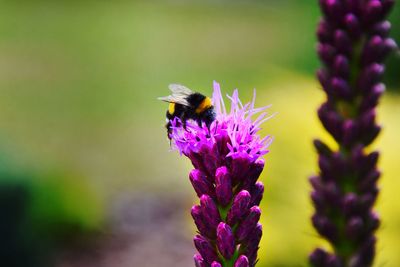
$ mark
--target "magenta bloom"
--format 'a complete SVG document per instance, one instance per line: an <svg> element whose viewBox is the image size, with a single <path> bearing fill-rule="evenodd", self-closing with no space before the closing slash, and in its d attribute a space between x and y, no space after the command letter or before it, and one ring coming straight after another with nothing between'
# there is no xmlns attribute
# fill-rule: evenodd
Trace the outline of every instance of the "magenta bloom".
<svg viewBox="0 0 400 267"><path fill-rule="evenodd" d="M239 99L237 89L230 98L230 112L227 112L220 90L219 84L214 81L214 91L212 99L216 114L216 119L209 128L204 124L200 127L196 122L188 121L185 130L181 125L179 118L175 118L172 122L171 140L174 147L190 159L195 169L191 171L189 178L200 200L200 205L193 206L191 213L199 233L194 239L194 243L199 253L194 256L195 265L200 267L209 266L244 266L255 266L257 259L257 252L262 233L262 226L258 223L261 213L259 206L265 186L257 180L264 167L264 161L261 157L269 152L268 148L273 139L269 136L262 138L258 135L261 124L270 118L265 111L268 107L254 108L255 94L252 102L243 105ZM257 118L253 119L257 113Z"/></svg>

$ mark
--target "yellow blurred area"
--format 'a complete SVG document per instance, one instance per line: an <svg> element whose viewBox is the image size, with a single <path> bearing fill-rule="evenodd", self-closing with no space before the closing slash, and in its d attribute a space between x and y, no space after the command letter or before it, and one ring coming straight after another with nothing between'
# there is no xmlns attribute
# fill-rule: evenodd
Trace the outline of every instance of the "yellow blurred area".
<svg viewBox="0 0 400 267"><path fill-rule="evenodd" d="M316 162L316 154L310 141L314 138L320 138L335 147L334 141L326 134L317 118L316 109L322 102L324 95L315 81L305 77L286 73L282 75L284 83L269 85L270 89L258 95L258 103L273 103L273 111L278 111L277 116L265 123L263 133L275 135L275 140L271 147L271 153L266 156L266 166L261 179L266 185L265 197L262 203L263 214L262 219L265 230L261 245L260 266L304 266L305 258L317 244L329 249L327 243L321 240L312 228L309 220L313 210L309 197L310 187L307 178L317 171ZM400 111L400 95L388 93L384 96L379 111L379 121L383 124L384 129L378 140L371 147L382 152L379 167L383 172L380 182L381 193L376 208L382 219L382 225L377 234L378 238L377 255L375 266L386 266L395 267L400 265L400 256L397 251L400 244L400 204L398 200L398 189L400 185L400 181L397 177L400 167L397 154L400 148L398 137L400 122L398 115Z"/></svg>

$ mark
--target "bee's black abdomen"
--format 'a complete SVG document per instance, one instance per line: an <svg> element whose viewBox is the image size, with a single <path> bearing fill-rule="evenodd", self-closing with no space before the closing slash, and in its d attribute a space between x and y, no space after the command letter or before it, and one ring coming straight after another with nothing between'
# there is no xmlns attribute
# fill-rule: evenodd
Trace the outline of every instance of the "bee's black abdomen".
<svg viewBox="0 0 400 267"><path fill-rule="evenodd" d="M216 115L213 107L210 108L203 112L201 119L206 125L208 127L210 127L211 123L216 119Z"/></svg>

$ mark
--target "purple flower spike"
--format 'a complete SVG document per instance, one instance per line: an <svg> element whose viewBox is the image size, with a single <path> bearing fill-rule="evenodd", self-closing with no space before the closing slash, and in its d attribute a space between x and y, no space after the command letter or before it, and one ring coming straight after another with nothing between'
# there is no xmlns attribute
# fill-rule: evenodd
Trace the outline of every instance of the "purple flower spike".
<svg viewBox="0 0 400 267"><path fill-rule="evenodd" d="M385 18L394 4L394 0L319 0L323 16L316 32L318 39L317 52L323 65L317 72L317 77L326 95L326 100L318 110L318 116L323 126L336 142L339 149L335 151L320 140L313 141L318 154L319 174L309 179L313 189L310 195L316 211L312 217L312 223L317 232L331 244L334 253L330 253L318 248L310 254L309 259L313 267L368 267L372 266L375 253L375 232L379 225L379 218L372 210L379 191L377 185L380 173L377 167L378 152L366 153L366 147L372 143L382 129L376 122L376 107L386 87L381 81L385 70L384 59L398 47L394 40L389 37L391 25Z"/></svg>
<svg viewBox="0 0 400 267"><path fill-rule="evenodd" d="M241 255L236 261L234 265L234 267L249 267L249 263L248 259L245 255Z"/></svg>
<svg viewBox="0 0 400 267"><path fill-rule="evenodd" d="M230 259L233 255L235 251L235 241L233 233L231 227L225 223L221 222L218 226L217 231L217 245L218 249L222 255L226 259Z"/></svg>
<svg viewBox="0 0 400 267"><path fill-rule="evenodd" d="M200 267L244 267L255 266L257 259L257 253L262 233L262 226L258 223L261 212L259 207L264 191L264 185L257 181L265 165L265 161L262 157L269 152L268 148L272 141L270 136L261 138L258 134L263 123L271 117L264 111L269 107L255 108L255 91L253 99L250 103L244 104L240 101L237 89L229 98L231 104L229 108L225 106L218 83L214 82L214 91L212 99L212 103L215 113L215 120L209 125L199 123L188 119L185 128L179 118L175 118L170 121L171 126L169 136L171 140L172 147L190 159L194 167L189 176L190 181L197 195L200 199L200 204L192 207L191 214L199 232L194 239L195 246L199 253L194 256L195 266ZM340 75L344 76L346 71L346 62L339 62ZM323 53L330 53L328 45Z"/></svg>

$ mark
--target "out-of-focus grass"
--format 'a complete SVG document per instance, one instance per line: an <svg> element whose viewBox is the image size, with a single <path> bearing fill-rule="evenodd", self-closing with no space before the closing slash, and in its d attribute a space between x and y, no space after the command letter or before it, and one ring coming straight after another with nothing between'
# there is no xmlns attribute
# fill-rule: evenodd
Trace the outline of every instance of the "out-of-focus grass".
<svg viewBox="0 0 400 267"><path fill-rule="evenodd" d="M168 153L168 143L163 125L166 106L155 100L157 96L168 94L167 85L172 82L179 82L210 95L212 79L217 79L228 94L237 86L244 100L250 99L252 86L258 88L258 105L274 104L272 110L280 113L265 125L265 133L272 133L276 138L262 178L267 187L263 207L263 220L265 231L260 254L260 266L304 266L307 253L319 242L308 221L312 211L308 196L309 188L307 178L316 170L311 138L324 135L314 113L323 98L311 76L318 65L314 50L315 44L314 29L320 15L315 1L277 1L231 2L165 1L1 1L0 6L0 140L14 160L25 169L33 169L32 186L35 197L35 213L39 219L77 221L91 228L100 222L105 199L122 191L166 191L172 194L193 191L186 178L190 165L175 153ZM383 226L379 233L379 247L377 265L387 263L386 267L398 267L400 263L397 253L399 230L399 208L396 198L398 166L396 157L400 142L395 138L399 131L397 96L387 95L380 111L386 129L375 146L382 149L383 189L378 208L383 218ZM52 169L68 170L59 172L47 172Z"/></svg>
<svg viewBox="0 0 400 267"><path fill-rule="evenodd" d="M217 3L178 3L166 2L152 3L119 1L113 2L71 1L7 1L2 4L0 11L0 116L2 141L15 146L12 150L17 151L20 159L55 166L76 171L89 179L92 187L107 194L133 184L137 187L148 186L159 189L171 184L180 184L181 180L177 176L175 170L182 169L175 157L162 148L167 145L163 123L166 106L156 101L156 97L168 93L167 83L180 82L206 93L210 93L212 79L217 79L229 88L262 84L279 78L269 70L271 66L281 65L295 69L299 65L316 65L316 57L309 57L313 50L313 31L305 32L300 29L314 27L318 9L284 2L222 5ZM160 168L152 168L155 163Z"/></svg>

